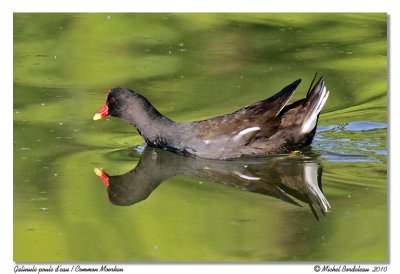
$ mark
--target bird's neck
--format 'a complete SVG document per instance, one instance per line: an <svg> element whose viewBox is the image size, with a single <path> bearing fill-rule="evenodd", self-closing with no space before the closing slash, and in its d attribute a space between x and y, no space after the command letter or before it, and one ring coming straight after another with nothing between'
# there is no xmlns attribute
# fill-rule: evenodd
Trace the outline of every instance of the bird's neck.
<svg viewBox="0 0 400 274"><path fill-rule="evenodd" d="M127 111L125 115L121 118L134 126L138 131L141 136L145 139L147 143L156 147L161 146L165 143L170 143L173 135L175 133L176 125L177 123L171 120L163 115L159 112L149 103L147 104L141 105L141 109L134 109L134 111Z"/></svg>

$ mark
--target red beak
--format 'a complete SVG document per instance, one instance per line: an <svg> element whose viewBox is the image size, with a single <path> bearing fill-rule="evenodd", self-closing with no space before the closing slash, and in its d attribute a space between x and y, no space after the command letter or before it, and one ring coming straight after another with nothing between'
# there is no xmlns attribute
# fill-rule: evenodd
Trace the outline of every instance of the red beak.
<svg viewBox="0 0 400 274"><path fill-rule="evenodd" d="M107 174L102 170L98 168L94 168L94 171L98 177L103 183L106 188L107 189L108 189L109 183L109 178Z"/></svg>
<svg viewBox="0 0 400 274"><path fill-rule="evenodd" d="M98 120L103 118L108 115L108 107L106 103L98 110L98 112L94 115L93 120Z"/></svg>

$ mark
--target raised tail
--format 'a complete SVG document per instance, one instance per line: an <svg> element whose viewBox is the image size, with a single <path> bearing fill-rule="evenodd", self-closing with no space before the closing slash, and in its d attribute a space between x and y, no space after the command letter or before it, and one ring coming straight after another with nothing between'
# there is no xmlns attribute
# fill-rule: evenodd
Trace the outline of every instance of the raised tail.
<svg viewBox="0 0 400 274"><path fill-rule="evenodd" d="M318 118L321 111L329 96L329 91L327 91L324 79L322 76L318 81L314 86L314 87L309 90L307 94L306 100L307 104L303 107L308 110L304 118L301 129L301 133L309 133L314 129L317 124Z"/></svg>

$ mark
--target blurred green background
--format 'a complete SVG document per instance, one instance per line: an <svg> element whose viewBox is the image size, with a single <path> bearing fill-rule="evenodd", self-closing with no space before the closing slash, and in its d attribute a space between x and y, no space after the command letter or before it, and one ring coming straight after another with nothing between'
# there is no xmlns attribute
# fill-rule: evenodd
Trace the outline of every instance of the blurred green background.
<svg viewBox="0 0 400 274"><path fill-rule="evenodd" d="M170 14L142 13L102 14L42 13L14 13L14 261L87 261L178 262L191 261L204 262L297 261L384 262L388 261L387 206L387 15L383 13L191 13ZM109 202L104 188L93 173L93 167L102 167L112 175L123 174L134 168L140 157L140 147L144 142L133 128L119 119L111 118L94 122L92 116L104 102L108 89L117 86L133 88L148 98L160 112L177 121L192 121L226 113L270 96L294 80L302 77L303 81L292 100L303 98L316 71L325 77L330 94L319 121L320 126L311 150L323 168L323 189L333 209L318 223L307 207L299 208L273 198L210 182L184 176L173 177L159 186L147 200L130 207L118 207Z"/></svg>

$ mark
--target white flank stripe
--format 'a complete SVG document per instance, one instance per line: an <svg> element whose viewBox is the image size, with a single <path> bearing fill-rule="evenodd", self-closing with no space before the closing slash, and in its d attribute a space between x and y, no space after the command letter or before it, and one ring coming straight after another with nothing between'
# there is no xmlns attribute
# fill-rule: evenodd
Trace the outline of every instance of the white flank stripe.
<svg viewBox="0 0 400 274"><path fill-rule="evenodd" d="M240 131L234 138L234 140L237 140L244 135L250 132L260 130L260 127L250 127L252 128L247 128L243 130Z"/></svg>

